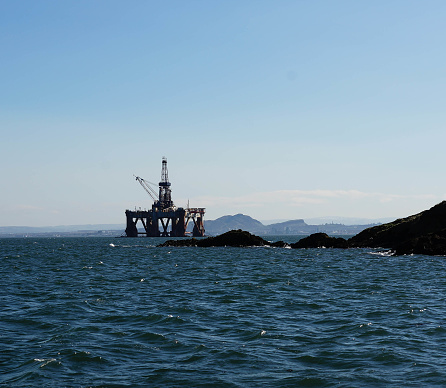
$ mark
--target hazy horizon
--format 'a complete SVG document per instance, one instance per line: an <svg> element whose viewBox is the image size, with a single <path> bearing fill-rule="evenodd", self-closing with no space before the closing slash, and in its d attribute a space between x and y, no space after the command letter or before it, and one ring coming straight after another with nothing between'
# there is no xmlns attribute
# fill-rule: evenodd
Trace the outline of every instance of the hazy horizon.
<svg viewBox="0 0 446 388"><path fill-rule="evenodd" d="M337 216L339 217L321 217L304 219L305 223L309 225L322 225L332 223L338 223L346 225L359 225L390 222L394 218L385 218L375 219L359 218L343 217ZM73 230L83 230L75 228L85 228L85 230L90 230L103 229L111 227L116 227L125 228L125 222L120 223L102 224L71 224L49 225L40 225L36 226L22 225L1 225L0 229L10 228L12 229L16 228L55 229L64 229L72 231ZM260 220L255 219L260 222L265 226L273 224L301 219L300 217L295 219ZM256 219L248 214L242 214L251 218ZM221 217L211 220L205 219L205 221L214 221ZM237 214L232 214L224 216L234 216Z"/></svg>

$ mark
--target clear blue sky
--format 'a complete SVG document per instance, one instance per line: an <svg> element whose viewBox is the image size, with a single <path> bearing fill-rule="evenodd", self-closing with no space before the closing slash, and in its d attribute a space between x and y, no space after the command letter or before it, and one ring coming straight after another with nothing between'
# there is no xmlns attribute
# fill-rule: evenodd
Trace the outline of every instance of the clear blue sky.
<svg viewBox="0 0 446 388"><path fill-rule="evenodd" d="M1 0L0 5L0 147L1 177L0 226L15 225L37 226L96 223L125 223L125 208L150 207L152 201L134 179L133 174L158 183L162 156L167 156L174 203L207 208L207 220L228 214L244 213L261 220L339 216L377 218L410 216L445 199L446 87L446 2L442 0L331 1L263 0L210 1L20 0Z"/></svg>

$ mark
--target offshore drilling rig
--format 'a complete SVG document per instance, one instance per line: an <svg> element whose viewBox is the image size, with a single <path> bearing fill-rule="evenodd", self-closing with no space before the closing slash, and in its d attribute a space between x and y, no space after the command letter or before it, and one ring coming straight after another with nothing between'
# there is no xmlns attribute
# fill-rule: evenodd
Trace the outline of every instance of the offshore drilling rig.
<svg viewBox="0 0 446 388"><path fill-rule="evenodd" d="M171 184L168 178L167 159L163 156L162 163L161 180L158 185L159 189L158 193L151 187L156 185L137 176L135 178L154 201L151 210L134 210L136 211L126 210L126 218L127 220L125 233L127 237L137 237L141 235L148 237L182 237L186 236L187 227L190 221L194 223L192 234L195 237L203 237L205 232L204 225L204 218L205 208L190 208L189 206L185 209L174 205L171 196ZM142 224L144 231L138 231L138 221Z"/></svg>

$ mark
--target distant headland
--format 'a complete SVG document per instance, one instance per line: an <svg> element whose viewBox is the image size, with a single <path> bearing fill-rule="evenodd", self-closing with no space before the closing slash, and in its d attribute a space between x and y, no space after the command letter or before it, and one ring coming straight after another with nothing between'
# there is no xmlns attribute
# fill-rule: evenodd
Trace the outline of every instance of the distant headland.
<svg viewBox="0 0 446 388"><path fill-rule="evenodd" d="M332 235L354 235L372 226L378 225L380 223L373 223L350 225L346 225L340 222L332 222L319 225L312 225L308 224L302 219L297 219L266 225L259 221L247 215L241 214L223 216L215 220L205 221L206 236L213 236L221 234L231 230L235 230L239 229L263 236L272 235L307 235L315 233L326 233Z"/></svg>

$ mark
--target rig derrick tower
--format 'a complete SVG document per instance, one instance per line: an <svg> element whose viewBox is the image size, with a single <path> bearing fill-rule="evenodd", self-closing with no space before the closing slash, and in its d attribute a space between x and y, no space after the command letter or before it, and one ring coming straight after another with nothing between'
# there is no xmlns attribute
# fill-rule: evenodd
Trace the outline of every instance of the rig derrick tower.
<svg viewBox="0 0 446 388"><path fill-rule="evenodd" d="M191 220L194 225L192 234L195 238L204 236L205 231L203 222L205 210L204 208L190 208L189 205L186 209L182 208L177 208L172 201L171 192L171 184L168 177L167 160L164 156L162 160L161 180L158 185L159 190L157 195L155 190L150 186L157 186L137 176L135 178L154 201L151 210L126 210L126 214L127 224L125 232L127 237L137 237L141 235L148 237L185 237L188 224ZM137 225L140 220L145 231L139 231Z"/></svg>
<svg viewBox="0 0 446 388"><path fill-rule="evenodd" d="M159 201L161 209L166 209L174 206L171 197L171 187L170 189L171 183L169 182L168 175L167 162L167 158L163 157L162 162L161 180L159 183Z"/></svg>

